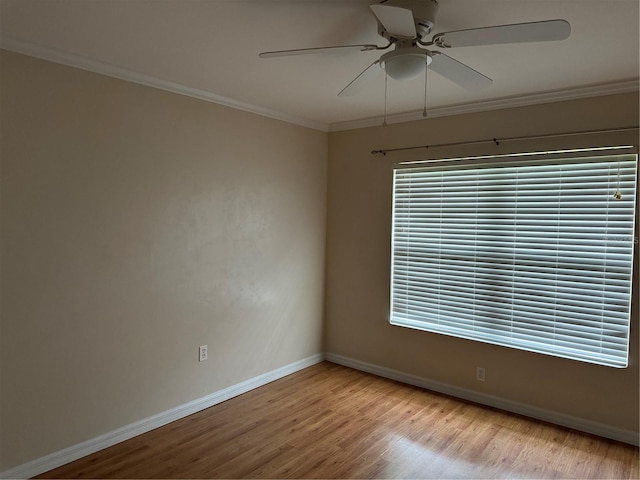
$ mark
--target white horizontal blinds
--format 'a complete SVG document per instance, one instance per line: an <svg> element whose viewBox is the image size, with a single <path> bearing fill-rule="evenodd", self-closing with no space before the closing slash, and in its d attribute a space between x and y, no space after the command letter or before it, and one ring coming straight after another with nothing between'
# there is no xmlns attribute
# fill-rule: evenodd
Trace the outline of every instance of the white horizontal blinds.
<svg viewBox="0 0 640 480"><path fill-rule="evenodd" d="M501 164L446 165L424 168L398 168L394 173L391 323L409 327L610 366L623 367L627 365L629 330L637 155L611 155L606 157L562 159L534 163L525 159L509 159ZM613 197L618 189L622 194L620 200Z"/></svg>

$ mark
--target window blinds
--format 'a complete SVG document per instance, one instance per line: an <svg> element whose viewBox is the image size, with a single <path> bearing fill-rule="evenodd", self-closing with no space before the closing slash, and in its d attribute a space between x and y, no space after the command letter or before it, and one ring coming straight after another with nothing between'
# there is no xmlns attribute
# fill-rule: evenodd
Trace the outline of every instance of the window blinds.
<svg viewBox="0 0 640 480"><path fill-rule="evenodd" d="M626 367L628 353L637 155L610 155L542 160L525 156L467 162L437 162L426 167L396 168L394 174L391 302L391 324L615 367Z"/></svg>

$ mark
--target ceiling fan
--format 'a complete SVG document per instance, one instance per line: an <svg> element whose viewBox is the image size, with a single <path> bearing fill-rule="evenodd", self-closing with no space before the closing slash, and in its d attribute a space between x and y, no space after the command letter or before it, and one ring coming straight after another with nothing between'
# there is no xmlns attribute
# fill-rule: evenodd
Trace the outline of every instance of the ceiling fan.
<svg viewBox="0 0 640 480"><path fill-rule="evenodd" d="M434 31L435 17L439 6L437 0L383 0L380 4L369 5L378 22L378 34L387 40L388 44L384 46L373 44L347 45L262 52L258 57L269 58L349 50L372 51L393 49L379 57L338 93L339 97L357 94L365 84L384 71L386 75L398 80L411 79L424 72L426 89L426 71L431 70L464 88L470 90L480 89L491 85L492 79L440 51L460 47L563 40L569 37L571 30L569 22L559 19L476 28L437 33L428 41L428 37ZM426 92L424 114L426 117Z"/></svg>

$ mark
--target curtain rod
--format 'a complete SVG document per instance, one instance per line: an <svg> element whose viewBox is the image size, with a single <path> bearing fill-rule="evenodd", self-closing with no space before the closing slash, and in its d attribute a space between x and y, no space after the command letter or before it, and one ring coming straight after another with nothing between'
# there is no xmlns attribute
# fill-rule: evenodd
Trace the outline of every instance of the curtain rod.
<svg viewBox="0 0 640 480"><path fill-rule="evenodd" d="M372 155L380 154L385 155L390 152L403 151L417 149L424 149L440 147L471 145L493 143L497 146L502 142L515 141L531 139L551 138L556 137L564 137L602 133L609 133L630 131L634 130L638 130L639 126L625 128L611 129L584 131L564 133L560 134L552 134L528 136L510 137L460 142L445 143L407 147L389 149L371 150Z"/></svg>

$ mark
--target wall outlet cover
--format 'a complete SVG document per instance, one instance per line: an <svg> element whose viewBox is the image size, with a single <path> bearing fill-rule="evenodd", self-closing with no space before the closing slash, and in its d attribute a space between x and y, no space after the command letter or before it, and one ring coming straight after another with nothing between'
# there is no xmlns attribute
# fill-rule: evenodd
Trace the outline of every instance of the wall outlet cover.
<svg viewBox="0 0 640 480"><path fill-rule="evenodd" d="M207 360L208 356L208 349L207 345L204 345L199 347L199 361L201 362Z"/></svg>

